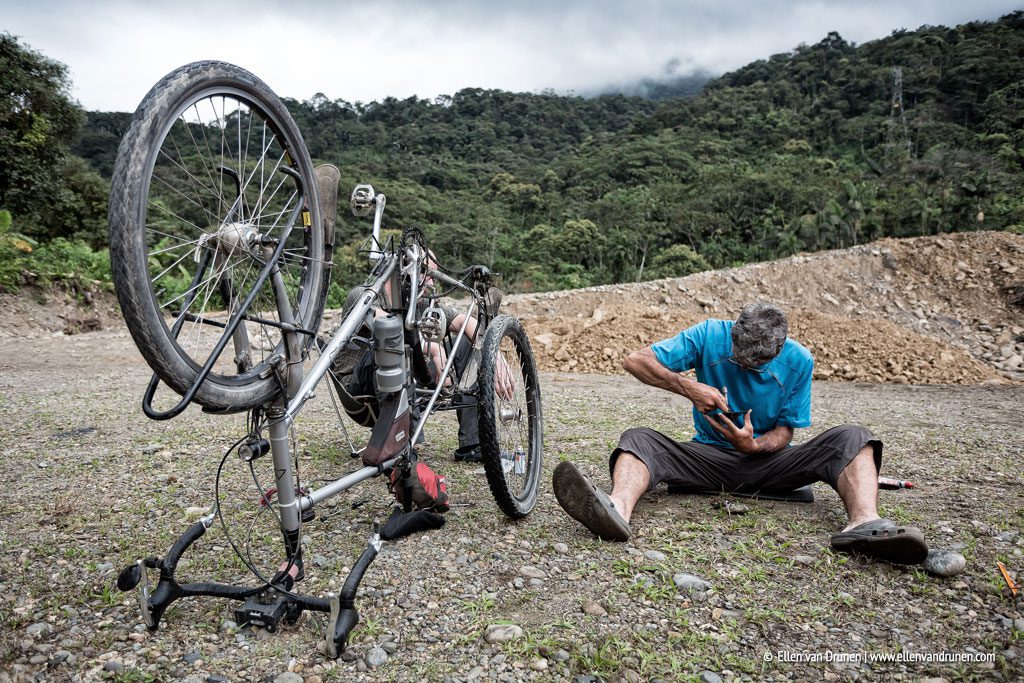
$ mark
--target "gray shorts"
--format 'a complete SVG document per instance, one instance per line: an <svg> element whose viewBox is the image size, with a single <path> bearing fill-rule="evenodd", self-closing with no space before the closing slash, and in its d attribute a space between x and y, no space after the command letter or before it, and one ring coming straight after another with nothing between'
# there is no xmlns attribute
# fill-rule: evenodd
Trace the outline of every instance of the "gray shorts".
<svg viewBox="0 0 1024 683"><path fill-rule="evenodd" d="M868 430L860 426L844 425L830 429L802 444L788 447L771 455L745 455L733 450L692 441L680 442L652 429L640 428L629 429L622 434L617 448L611 453L609 466L612 471L620 452L631 452L645 464L650 473L649 492L662 482L690 491L763 492L787 492L818 481L823 481L835 488L841 472L864 446L869 444L873 447L876 470L881 466L882 443Z"/></svg>

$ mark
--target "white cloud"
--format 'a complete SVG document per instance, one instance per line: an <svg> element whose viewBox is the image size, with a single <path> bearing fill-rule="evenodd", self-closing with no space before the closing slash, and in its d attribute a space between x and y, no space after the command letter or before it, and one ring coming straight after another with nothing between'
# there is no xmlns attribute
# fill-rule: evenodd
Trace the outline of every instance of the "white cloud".
<svg viewBox="0 0 1024 683"><path fill-rule="evenodd" d="M372 3L258 0L205 3L184 0L159 6L132 1L27 3L0 0L5 28L45 54L69 65L76 96L87 109L132 110L156 80L177 66L198 59L224 59L254 71L281 95L304 99L322 91L330 98L369 102L386 96L431 98L467 87L497 88L515 91L583 91L661 74L672 60L718 73L823 38L831 29L858 43L888 35L894 29L995 18L1015 8L1006 0L982 0L970 4L913 0L899 4L872 0L713 3L648 0L630 3L578 0L492 4L483 0L383 1Z"/></svg>

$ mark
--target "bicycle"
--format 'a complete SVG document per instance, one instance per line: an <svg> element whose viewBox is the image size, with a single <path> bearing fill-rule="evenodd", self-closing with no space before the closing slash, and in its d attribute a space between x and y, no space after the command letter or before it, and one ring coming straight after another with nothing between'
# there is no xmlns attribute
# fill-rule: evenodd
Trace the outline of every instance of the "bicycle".
<svg viewBox="0 0 1024 683"><path fill-rule="evenodd" d="M371 270L336 330L326 337L319 330L330 280L340 173L331 165L314 168L298 127L278 97L254 75L234 65L213 61L191 63L168 74L144 97L119 148L112 181L109 221L112 269L118 298L132 337L153 372L142 406L150 419L169 420L193 403L212 413L247 413L247 431L224 455L216 473L214 510L189 527L162 558L150 556L123 569L117 583L123 591L137 590L143 621L154 631L170 603L187 596L215 596L244 602L236 617L272 631L309 610L330 613L325 636L330 656L339 656L359 618L354 603L357 585L384 542L443 524L445 518L428 510L413 510L411 491L418 455L414 446L430 416L441 410L478 409L481 453L489 487L500 509L513 519L527 516L537 501L543 452L540 384L529 341L518 319L498 313L500 298L487 267L477 265L455 274L438 266L421 231L407 227L399 241L381 238L386 198L367 185L356 186L349 203L354 216L374 218L365 247ZM351 450L365 465L313 491L302 488L296 473L297 455L288 440L300 412L328 376L327 391L347 407L370 404L345 393L345 385L334 371L342 357L353 350L375 355L374 383L375 423L367 447ZM379 475L388 475L405 501L373 535L338 595L310 596L293 592L305 571L299 532L317 504ZM260 491L261 501L277 513L285 558L268 579L243 556L228 533L219 498L220 473L232 451L251 467L268 454L274 470L274 488ZM219 519L234 550L259 581L254 587L217 583L178 583L174 575L181 556ZM466 296L457 333L438 319L437 293L424 285L431 281ZM423 344L443 342L449 351L446 362L430 374ZM159 410L152 403L161 382L182 397L171 409ZM151 591L147 569L160 570L159 582Z"/></svg>

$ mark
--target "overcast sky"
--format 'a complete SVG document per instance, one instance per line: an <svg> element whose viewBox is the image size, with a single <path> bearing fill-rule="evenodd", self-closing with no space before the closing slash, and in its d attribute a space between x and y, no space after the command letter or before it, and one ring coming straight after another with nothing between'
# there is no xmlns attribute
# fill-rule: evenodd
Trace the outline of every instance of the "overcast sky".
<svg viewBox="0 0 1024 683"><path fill-rule="evenodd" d="M1024 0L901 0L830 0L784 2L780 0L669 1L665 0L431 0L412 1L375 0L357 4L342 0L150 1L0 0L0 31L9 31L37 50L69 66L74 96L85 109L133 111L150 86L175 67L203 58L231 61L257 74L280 95L306 100L320 91L331 99L368 102L390 96L431 98L467 87L498 88L513 91L591 92L603 86L663 75L671 63L679 75L699 67L717 74L805 43L819 42L831 29L857 44L886 36L896 29L997 18L1024 5Z"/></svg>

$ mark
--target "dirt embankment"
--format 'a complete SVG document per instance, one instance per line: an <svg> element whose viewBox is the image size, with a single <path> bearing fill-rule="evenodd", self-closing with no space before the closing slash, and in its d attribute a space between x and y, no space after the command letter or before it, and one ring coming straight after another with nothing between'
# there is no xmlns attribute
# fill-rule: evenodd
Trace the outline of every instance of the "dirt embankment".
<svg viewBox="0 0 1024 683"><path fill-rule="evenodd" d="M816 355L816 379L924 384L966 384L1024 380L1024 237L1007 233L979 232L900 240L888 239L852 248L651 282L507 297L506 308L523 319L543 369L618 374L625 355L708 317L734 318L745 303L762 300L779 304L789 312L792 335Z"/></svg>
<svg viewBox="0 0 1024 683"><path fill-rule="evenodd" d="M0 292L0 310L4 311L5 324L0 327L0 339L27 338L36 338L53 335L70 335L107 329L124 325L113 294L101 291L98 286L95 291L83 291L77 296L58 290L49 291L38 288L29 288L14 294Z"/></svg>

